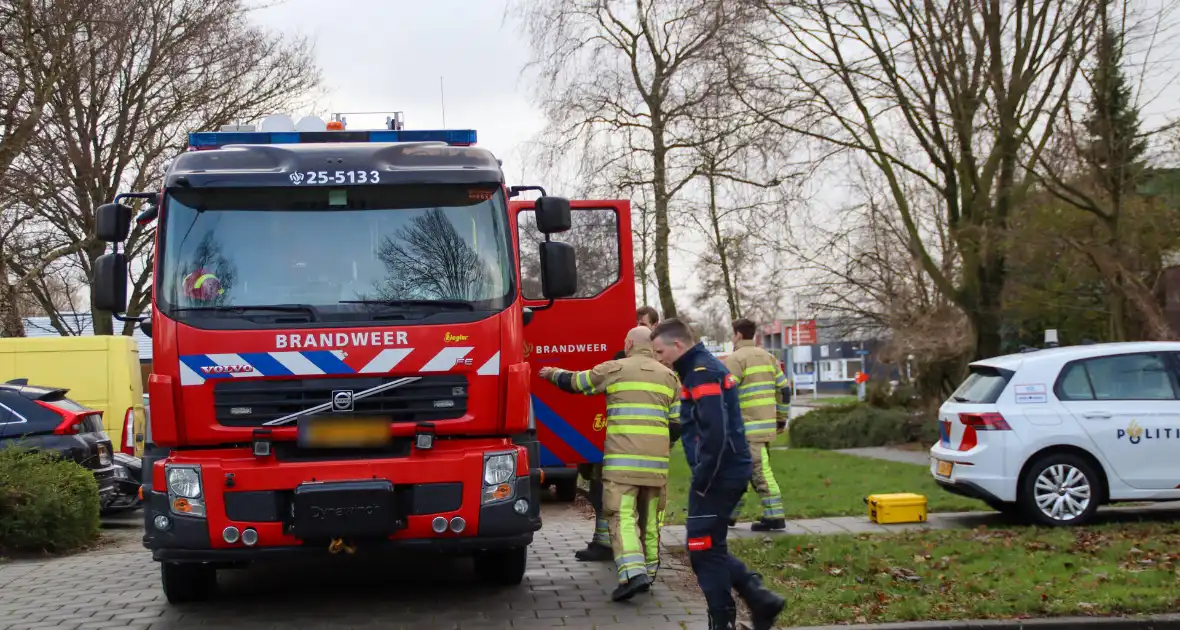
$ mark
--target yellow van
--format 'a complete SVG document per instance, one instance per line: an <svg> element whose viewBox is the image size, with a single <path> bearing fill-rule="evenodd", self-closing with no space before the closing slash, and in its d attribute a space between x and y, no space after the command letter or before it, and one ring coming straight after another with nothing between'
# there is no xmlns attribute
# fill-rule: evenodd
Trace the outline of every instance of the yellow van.
<svg viewBox="0 0 1180 630"><path fill-rule="evenodd" d="M142 457L145 420L142 377L137 344L133 338L121 335L107 336L73 336L0 339L0 382L16 379L28 379L28 384L66 388L69 398L91 408L103 411L104 428L116 450ZM133 428L128 436L126 429L128 423Z"/></svg>

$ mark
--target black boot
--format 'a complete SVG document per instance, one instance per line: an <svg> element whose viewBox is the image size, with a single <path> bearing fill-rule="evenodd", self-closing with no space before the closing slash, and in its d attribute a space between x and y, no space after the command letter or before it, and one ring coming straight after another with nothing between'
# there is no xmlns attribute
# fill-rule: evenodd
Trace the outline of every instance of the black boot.
<svg viewBox="0 0 1180 630"><path fill-rule="evenodd" d="M736 617L736 609L716 611L712 610L708 611L709 630L737 630Z"/></svg>
<svg viewBox="0 0 1180 630"><path fill-rule="evenodd" d="M610 547L597 543L588 543L586 548L575 552L575 558L580 561L589 562L613 560L613 554Z"/></svg>
<svg viewBox="0 0 1180 630"><path fill-rule="evenodd" d="M746 583L736 589L750 610L753 630L770 630L774 625L775 620L785 607L785 600L776 593L764 587L759 574L752 573Z"/></svg>
<svg viewBox="0 0 1180 630"><path fill-rule="evenodd" d="M775 531L785 530L785 519L780 518L770 519L764 517L751 525L751 530L756 532Z"/></svg>
<svg viewBox="0 0 1180 630"><path fill-rule="evenodd" d="M618 602L629 600L637 594L649 591L652 583L651 579L645 574L631 578L625 583L619 585L611 595L612 601Z"/></svg>
<svg viewBox="0 0 1180 630"><path fill-rule="evenodd" d="M731 527L735 527L737 523L737 518L735 517L730 517L728 520L728 526Z"/></svg>

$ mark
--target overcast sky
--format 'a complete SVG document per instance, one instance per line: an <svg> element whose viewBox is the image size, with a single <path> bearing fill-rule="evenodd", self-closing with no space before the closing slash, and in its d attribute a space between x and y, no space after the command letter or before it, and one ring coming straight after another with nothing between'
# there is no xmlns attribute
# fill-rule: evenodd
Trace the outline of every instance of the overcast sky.
<svg viewBox="0 0 1180 630"><path fill-rule="evenodd" d="M329 97L322 102L326 111L403 111L408 129L443 128L443 100L439 82L444 80L446 128L476 128L480 145L494 152L504 163L505 172L512 183L538 183L519 181L523 174L517 148L541 129L540 115L531 105L519 73L529 58L526 40L505 18L505 0L432 0L426 3L403 0L286 0L256 13L255 20L278 31L313 36ZM384 117L349 117L349 128L380 128Z"/></svg>

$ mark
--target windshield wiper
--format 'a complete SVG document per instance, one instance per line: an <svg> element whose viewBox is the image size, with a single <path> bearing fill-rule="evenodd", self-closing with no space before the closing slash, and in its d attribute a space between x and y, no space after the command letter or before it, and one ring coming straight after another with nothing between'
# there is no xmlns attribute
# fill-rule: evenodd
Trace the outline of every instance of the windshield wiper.
<svg viewBox="0 0 1180 630"><path fill-rule="evenodd" d="M306 304L278 304L276 305L230 305L182 307L173 308L171 312L222 312L242 314L252 311L302 312L309 315L314 322L319 319L316 309Z"/></svg>
<svg viewBox="0 0 1180 630"><path fill-rule="evenodd" d="M967 398L960 396L953 396L952 399L957 402L962 403L967 403L971 401Z"/></svg>
<svg viewBox="0 0 1180 630"><path fill-rule="evenodd" d="M471 302L464 300L441 299L437 300L415 299L391 299L389 300L377 299L375 300L343 300L339 302L342 304L355 304L388 306L392 307L403 306L419 306L467 310L474 311L476 306Z"/></svg>

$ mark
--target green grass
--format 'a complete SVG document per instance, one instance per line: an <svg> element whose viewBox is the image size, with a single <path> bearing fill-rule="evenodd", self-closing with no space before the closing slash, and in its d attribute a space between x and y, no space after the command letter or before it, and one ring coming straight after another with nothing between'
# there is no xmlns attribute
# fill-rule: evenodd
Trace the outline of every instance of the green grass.
<svg viewBox="0 0 1180 630"><path fill-rule="evenodd" d="M930 512L984 510L989 509L981 502L949 494L934 483L926 466L870 459L827 451L807 449L770 450L772 467L782 495L786 517L790 519L867 514L864 498L870 494L901 492L914 492L928 496ZM668 490L669 494L665 523L680 524L685 520L690 473L680 445L676 444L673 450ZM756 494L747 492L741 520L756 520L760 515L760 508Z"/></svg>
<svg viewBox="0 0 1180 630"><path fill-rule="evenodd" d="M1180 524L1122 524L1089 528L1063 529L1024 528L1008 530L955 530L889 535L789 536L731 541L731 549L764 577L765 582L788 599L788 607L778 621L784 626L795 625L1043 616L1143 614L1176 610L1180 603Z"/></svg>
<svg viewBox="0 0 1180 630"><path fill-rule="evenodd" d="M789 446L789 432L784 430L783 432L777 435L776 440L772 443L772 447L775 446Z"/></svg>

